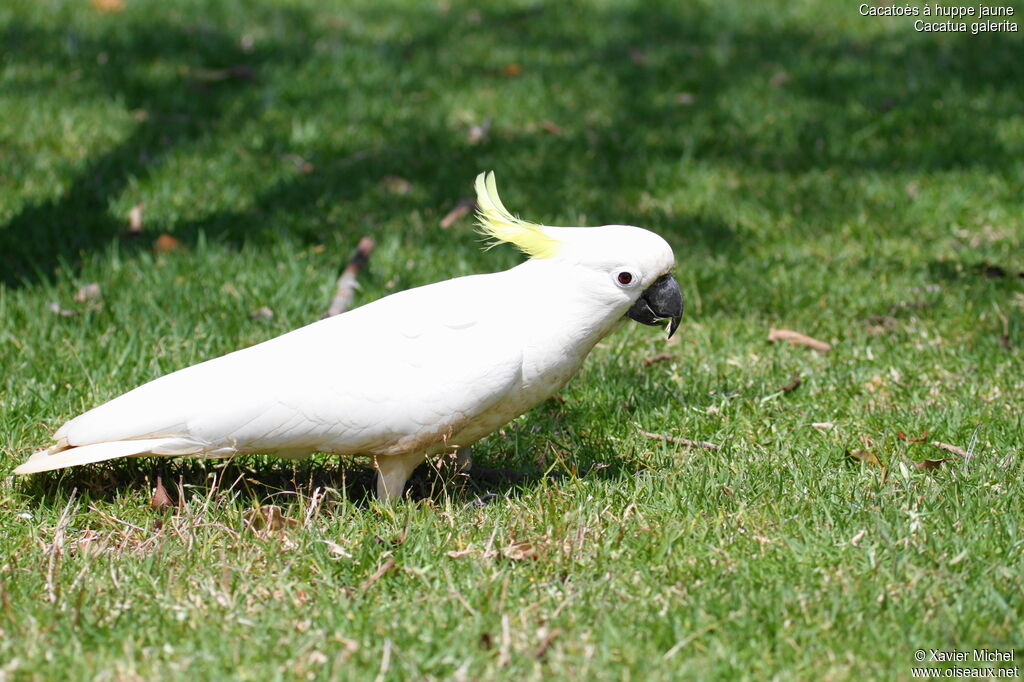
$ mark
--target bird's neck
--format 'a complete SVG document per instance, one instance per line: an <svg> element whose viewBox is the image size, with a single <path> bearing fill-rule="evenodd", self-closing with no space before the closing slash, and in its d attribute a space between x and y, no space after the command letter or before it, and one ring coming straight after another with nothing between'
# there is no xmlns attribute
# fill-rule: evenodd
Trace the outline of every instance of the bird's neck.
<svg viewBox="0 0 1024 682"><path fill-rule="evenodd" d="M628 304L613 304L595 299L593 288L572 268L553 267L543 261L529 261L508 272L515 272L529 294L520 299L522 305L529 307L529 316L525 318L536 321L529 329L524 329L524 364L538 373L563 369L574 373L597 343L617 328L626 312Z"/></svg>

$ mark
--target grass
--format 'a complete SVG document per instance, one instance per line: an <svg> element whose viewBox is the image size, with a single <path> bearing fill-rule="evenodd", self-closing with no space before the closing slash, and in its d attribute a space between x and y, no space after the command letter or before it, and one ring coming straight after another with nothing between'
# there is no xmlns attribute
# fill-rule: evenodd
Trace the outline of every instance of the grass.
<svg viewBox="0 0 1024 682"><path fill-rule="evenodd" d="M916 649L1023 649L1024 567L1022 441L1024 314L1024 102L1021 34L917 34L906 19L866 18L837 2L675 3L156 2L129 0L123 11L101 12L88 3L15 1L0 8L0 321L0 469L8 471L65 420L146 380L316 320L327 305L338 268L364 233L379 242L358 298L365 303L395 290L517 263L511 248L482 252L467 218L444 230L437 226L482 169L497 169L507 203L524 217L552 224L623 222L648 226L672 242L689 311L675 340L634 325L603 343L563 394L476 445L476 460L525 474L484 506L473 502L486 490L420 475L409 501L382 509L368 495L371 475L360 461L321 457L298 465L255 457L230 464L142 460L4 482L0 496L0 679L404 679L408 678L793 679L906 678ZM770 327L793 328L834 344L829 354L765 342ZM943 455L931 440L959 445L977 456L920 472L913 463ZM640 429L723 444L720 451L691 450L639 436ZM148 506L157 474L185 505L162 515ZM250 528L251 511L273 503L290 519L278 530ZM143 236L122 239L131 207L143 203ZM71 298L91 281L103 291L97 310ZM165 253L150 249L158 234L174 235L181 247ZM847 451L876 453L882 467L854 462ZM468 133L487 119L491 127L482 141ZM274 310L270 321L249 317L261 305ZM673 358L646 366L642 359L665 352ZM51 301L77 315L54 315Z"/></svg>

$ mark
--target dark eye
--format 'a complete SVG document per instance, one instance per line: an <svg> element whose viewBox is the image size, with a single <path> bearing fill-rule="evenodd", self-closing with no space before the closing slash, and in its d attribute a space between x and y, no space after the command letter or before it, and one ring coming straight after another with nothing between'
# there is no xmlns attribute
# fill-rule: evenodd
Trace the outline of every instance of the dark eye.
<svg viewBox="0 0 1024 682"><path fill-rule="evenodd" d="M618 281L620 284L627 285L631 283L633 279L633 275L628 272L620 272L617 276Z"/></svg>

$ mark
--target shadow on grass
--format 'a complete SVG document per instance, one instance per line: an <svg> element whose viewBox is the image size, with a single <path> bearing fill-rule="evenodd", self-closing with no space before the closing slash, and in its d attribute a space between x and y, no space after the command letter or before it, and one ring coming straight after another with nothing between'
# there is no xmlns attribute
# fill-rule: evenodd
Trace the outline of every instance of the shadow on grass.
<svg viewBox="0 0 1024 682"><path fill-rule="evenodd" d="M74 493L89 501L111 501L136 494L149 499L159 477L174 501L182 504L216 495L236 496L255 505L274 504L285 507L294 502L327 494L332 501L346 500L360 507L367 507L376 500L375 473L369 466L360 466L350 458L338 459L332 463L323 457L291 462L272 457L241 457L219 463L200 459L179 459L163 461L153 458L123 460L119 462L47 472L15 480L20 493L34 499L37 505L59 507ZM545 478L544 472L536 470L509 472L505 475L469 476L423 464L415 471L406 488L405 498L416 501L450 496L457 504L478 505L516 496ZM547 478L565 478L557 474Z"/></svg>
<svg viewBox="0 0 1024 682"><path fill-rule="evenodd" d="M372 103L411 107L398 118L378 117L388 143L351 149L322 144L313 150L316 171L281 181L255 196L250 209L218 212L151 228L193 242L200 233L229 245L274 237L283 230L302 241L320 240L325 229L356 232L358 225L333 226L314 219L280 225L280 216L313 214L324 201L351 205L372 195L383 175L397 173L427 190L434 208L465 194L474 173L486 167L517 168L530 174L532 209L543 216L565 211L558 190L567 175L596 193L591 205L578 207L589 215L649 225L676 242L720 252L741 248L731 225L705 215L667 215L637 206L637 198L650 189L652 173L673 171L684 159L715 160L787 175L819 170L852 174L980 168L1009 171L1020 151L992 132L1022 109L1020 40L1003 36L923 35L907 30L858 36L830 28L772 19L770 11L751 16L729 14L728 9L654 2L635 7L594 8L571 3L548 8L478 10L460 6L445 12L372 6L353 11L370 24L386 16L404 26L394 37L376 40L355 30L335 29L315 11L254 3L250 15L275 29L247 50L241 35L219 26L127 13L123 21L86 29L14 20L1 31L9 62L27 72L48 67L71 71L97 95L141 112L136 126L120 143L88 159L60 195L25 206L0 228L0 276L9 287L47 279L55 265L116 241L126 221L110 207L133 183L151 174L182 147L210 145L264 114L274 93L300 74L320 44L372 61L388 75L376 90L361 94ZM452 88L502 87L502 63L481 64L477 53L459 51L466 30L490 45L515 45L515 58L552 88L597 69L612 116L550 134L542 130L507 132L475 145L430 114L439 93L419 91L419 104L402 103L402 91L386 83L416 82L417 75L447 68ZM354 83L342 68L311 82L287 108L339 107L355 118L372 116L346 104ZM289 153L288 131L268 125L259 154L281 157ZM60 86L52 78L30 76L12 86L23 94ZM566 120L583 119L586 111L566 110ZM829 202L808 202L820 212L835 209ZM130 248L147 248L152 241L144 238Z"/></svg>

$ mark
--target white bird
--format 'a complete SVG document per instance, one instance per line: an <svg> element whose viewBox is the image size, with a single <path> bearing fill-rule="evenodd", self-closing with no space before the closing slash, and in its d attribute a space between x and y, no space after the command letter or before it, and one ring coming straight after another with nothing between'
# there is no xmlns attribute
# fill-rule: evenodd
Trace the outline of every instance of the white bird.
<svg viewBox="0 0 1024 682"><path fill-rule="evenodd" d="M495 242L513 243L531 258L507 271L456 278L397 293L264 342L160 377L68 421L53 434L54 445L31 455L14 473L28 474L123 457L146 455L224 457L257 452L298 459L317 452L372 456L377 473L377 494L384 501L400 496L412 471L430 455L475 442L554 395L575 374L594 345L629 318L651 326L670 319L669 336L679 324L684 301L673 276L674 252L662 237L639 227L616 225L577 228L544 226L517 219L505 208L497 194L493 172L476 178L480 229Z"/></svg>

